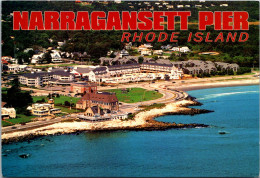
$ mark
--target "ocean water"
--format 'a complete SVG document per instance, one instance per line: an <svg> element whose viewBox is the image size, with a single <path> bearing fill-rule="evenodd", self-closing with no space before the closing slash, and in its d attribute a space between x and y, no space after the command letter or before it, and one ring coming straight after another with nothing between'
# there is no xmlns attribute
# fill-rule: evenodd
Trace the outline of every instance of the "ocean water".
<svg viewBox="0 0 260 178"><path fill-rule="evenodd" d="M6 177L78 177L101 176L117 177L127 176L182 177L251 177L259 175L259 86L244 86L240 87L217 88L191 91L189 93L203 103L204 105L195 108L203 108L213 110L216 112L191 116L165 116L157 118L157 120L168 122L185 123L203 123L211 126L208 128L174 129L163 131L123 131L91 133L84 133L76 135L49 136L35 139L30 142L22 142L2 145L2 174ZM29 153L30 157L23 159L18 156L22 153ZM224 131L228 134L221 135L218 131Z"/></svg>

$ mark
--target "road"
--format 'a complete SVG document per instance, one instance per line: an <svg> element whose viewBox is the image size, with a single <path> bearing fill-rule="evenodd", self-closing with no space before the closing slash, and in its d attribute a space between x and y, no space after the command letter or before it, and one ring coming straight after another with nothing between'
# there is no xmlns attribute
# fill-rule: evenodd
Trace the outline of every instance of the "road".
<svg viewBox="0 0 260 178"><path fill-rule="evenodd" d="M62 118L60 117L58 117L56 118L44 121L38 121L26 123L26 125L17 124L12 126L2 127L1 131L3 135L4 132L5 133L9 133L13 132L26 130L40 127L49 125L60 122ZM17 128L14 128L15 127Z"/></svg>

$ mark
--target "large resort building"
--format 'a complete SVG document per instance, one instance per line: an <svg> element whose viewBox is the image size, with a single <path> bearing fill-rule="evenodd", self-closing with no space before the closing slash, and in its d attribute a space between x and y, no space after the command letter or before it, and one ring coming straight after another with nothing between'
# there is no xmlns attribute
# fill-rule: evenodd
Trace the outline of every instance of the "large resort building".
<svg viewBox="0 0 260 178"><path fill-rule="evenodd" d="M19 82L24 85L36 87L39 87L47 84L54 83L52 84L70 85L70 84L74 79L74 75L69 72L68 72L61 70L54 70L56 71L46 72L41 72L29 73L23 74L19 76Z"/></svg>

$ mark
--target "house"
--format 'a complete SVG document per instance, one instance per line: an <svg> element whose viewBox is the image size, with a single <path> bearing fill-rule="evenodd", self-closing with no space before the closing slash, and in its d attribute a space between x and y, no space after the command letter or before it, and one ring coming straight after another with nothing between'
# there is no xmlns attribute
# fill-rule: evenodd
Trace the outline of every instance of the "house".
<svg viewBox="0 0 260 178"><path fill-rule="evenodd" d="M182 47L178 46L180 47L174 47L169 50L173 51L177 51L183 53L190 52L190 49L186 46Z"/></svg>
<svg viewBox="0 0 260 178"><path fill-rule="evenodd" d="M44 53L39 53L41 54L34 54L32 57L31 62L32 64L36 64L39 63L39 59L40 61L43 57Z"/></svg>
<svg viewBox="0 0 260 178"><path fill-rule="evenodd" d="M120 50L120 57L122 58L124 56L129 56L128 50L127 52L124 48L121 52Z"/></svg>
<svg viewBox="0 0 260 178"><path fill-rule="evenodd" d="M152 55L152 51L148 49L145 49L141 50L141 55L145 56L149 56Z"/></svg>
<svg viewBox="0 0 260 178"><path fill-rule="evenodd" d="M62 42L58 42L58 46L60 46L60 47L64 45L66 43Z"/></svg>
<svg viewBox="0 0 260 178"><path fill-rule="evenodd" d="M172 5L166 5L167 9L173 9L175 7Z"/></svg>
<svg viewBox="0 0 260 178"><path fill-rule="evenodd" d="M1 109L1 113L2 119L16 118L16 110L13 108L8 108L2 107Z"/></svg>
<svg viewBox="0 0 260 178"><path fill-rule="evenodd" d="M26 48L26 50L25 48L23 52L28 53L29 51L33 51L33 48Z"/></svg>
<svg viewBox="0 0 260 178"><path fill-rule="evenodd" d="M23 65L13 64L9 64L8 67L8 71L12 72L16 72L14 73L18 72L22 72L26 71L27 67L27 65Z"/></svg>
<svg viewBox="0 0 260 178"><path fill-rule="evenodd" d="M59 108L54 108L54 101L55 100L51 99L47 102L49 103L35 103L31 105L33 106L28 107L27 110L31 111L32 115L40 117L48 116L61 113L61 109Z"/></svg>
<svg viewBox="0 0 260 178"><path fill-rule="evenodd" d="M59 63L63 62L61 58L61 56L59 52L55 51L56 52L51 53L52 61L54 63Z"/></svg>
<svg viewBox="0 0 260 178"><path fill-rule="evenodd" d="M169 45L163 46L161 46L161 49L165 50L169 50L172 46L168 44Z"/></svg>
<svg viewBox="0 0 260 178"><path fill-rule="evenodd" d="M93 93L97 92L97 86L98 85L84 82L79 82L77 83L72 83L70 89L71 92L76 93Z"/></svg>
<svg viewBox="0 0 260 178"><path fill-rule="evenodd" d="M9 62L2 58L1 61L2 65L6 65L11 64Z"/></svg>
<svg viewBox="0 0 260 178"><path fill-rule="evenodd" d="M144 47L146 48L150 48L154 47L150 44L152 43L148 43L144 44Z"/></svg>
<svg viewBox="0 0 260 178"><path fill-rule="evenodd" d="M177 5L177 8L183 8L185 6L183 5Z"/></svg>
<svg viewBox="0 0 260 178"><path fill-rule="evenodd" d="M228 4L220 4L220 7L228 7Z"/></svg>
<svg viewBox="0 0 260 178"><path fill-rule="evenodd" d="M140 51L145 50L148 48L143 45L140 45L138 48L138 52L142 52Z"/></svg>
<svg viewBox="0 0 260 178"><path fill-rule="evenodd" d="M130 42L126 44L125 47L126 50L130 50L132 47L132 42Z"/></svg>
<svg viewBox="0 0 260 178"><path fill-rule="evenodd" d="M153 54L160 55L164 54L163 53L163 51L161 50L155 50L154 49Z"/></svg>
<svg viewBox="0 0 260 178"><path fill-rule="evenodd" d="M190 52L190 49L186 46L180 48L180 52L184 53L189 52Z"/></svg>
<svg viewBox="0 0 260 178"><path fill-rule="evenodd" d="M118 111L119 109L118 99L117 98L115 93L101 92L96 92L92 93L87 93L77 102L76 107L78 109L87 109L96 106L99 108L102 108L104 113L110 113L113 111Z"/></svg>
<svg viewBox="0 0 260 178"><path fill-rule="evenodd" d="M195 8L201 8L203 6L201 5L195 5Z"/></svg>

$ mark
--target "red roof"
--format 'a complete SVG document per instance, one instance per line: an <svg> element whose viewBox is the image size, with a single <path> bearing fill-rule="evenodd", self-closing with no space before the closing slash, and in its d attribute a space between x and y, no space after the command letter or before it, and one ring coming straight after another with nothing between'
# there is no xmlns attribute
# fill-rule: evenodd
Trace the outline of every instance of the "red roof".
<svg viewBox="0 0 260 178"><path fill-rule="evenodd" d="M83 102L82 101L86 100L97 101L103 102L105 103L109 103L118 102L118 100L115 94L114 93L110 93L104 92L100 93L96 92L98 93L86 93L78 102L79 104Z"/></svg>
<svg viewBox="0 0 260 178"><path fill-rule="evenodd" d="M5 59L1 59L2 63L5 64L9 64Z"/></svg>

